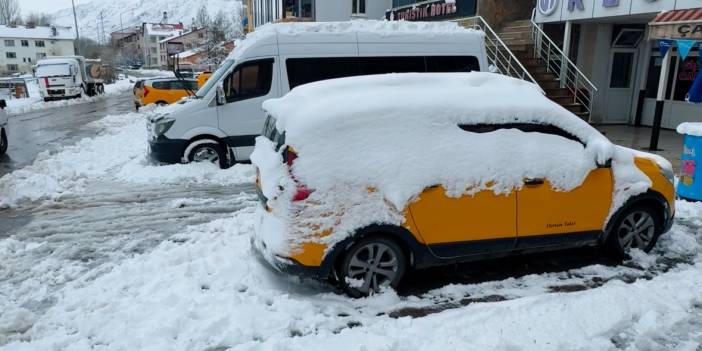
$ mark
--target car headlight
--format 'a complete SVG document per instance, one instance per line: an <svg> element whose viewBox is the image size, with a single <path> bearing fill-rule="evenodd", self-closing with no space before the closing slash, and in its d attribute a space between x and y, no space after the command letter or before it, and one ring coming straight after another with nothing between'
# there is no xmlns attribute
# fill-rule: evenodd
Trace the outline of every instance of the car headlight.
<svg viewBox="0 0 702 351"><path fill-rule="evenodd" d="M154 126L154 133L156 137L160 136L164 134L171 128L175 121L175 119L165 118L157 121Z"/></svg>
<svg viewBox="0 0 702 351"><path fill-rule="evenodd" d="M670 168L664 167L660 167L662 175L672 184L674 184L674 171Z"/></svg>

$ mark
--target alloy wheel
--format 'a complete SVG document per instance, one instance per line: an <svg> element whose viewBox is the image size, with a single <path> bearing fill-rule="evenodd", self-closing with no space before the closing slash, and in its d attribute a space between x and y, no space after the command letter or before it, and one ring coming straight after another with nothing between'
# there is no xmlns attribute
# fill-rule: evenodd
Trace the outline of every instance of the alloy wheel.
<svg viewBox="0 0 702 351"><path fill-rule="evenodd" d="M393 249L381 242L371 242L359 248L356 251L348 262L347 275L354 283L354 288L365 294L379 291L380 287L387 286L391 284L398 274L400 264L397 256Z"/></svg>
<svg viewBox="0 0 702 351"><path fill-rule="evenodd" d="M219 156L216 150L212 148L208 147L202 147L196 151L193 155L193 162L204 162L219 163Z"/></svg>
<svg viewBox="0 0 702 351"><path fill-rule="evenodd" d="M651 214L645 211L634 211L624 218L624 219L621 223L618 233L618 239L621 247L624 251L628 251L633 248L645 250L654 239L655 233L655 222Z"/></svg>

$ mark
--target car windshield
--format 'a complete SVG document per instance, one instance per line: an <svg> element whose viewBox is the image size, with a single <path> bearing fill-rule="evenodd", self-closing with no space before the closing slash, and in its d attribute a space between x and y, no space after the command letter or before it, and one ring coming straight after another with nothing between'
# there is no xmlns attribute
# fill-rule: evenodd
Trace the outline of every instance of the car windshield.
<svg viewBox="0 0 702 351"><path fill-rule="evenodd" d="M68 64L50 64L48 65L43 65L37 66L36 71L36 76L39 77L64 76L70 76L70 69Z"/></svg>
<svg viewBox="0 0 702 351"><path fill-rule="evenodd" d="M207 94L212 88L212 87L216 85L228 71L235 62L234 60L225 60L216 72L211 76L203 87L199 89L196 95L199 98L204 98Z"/></svg>

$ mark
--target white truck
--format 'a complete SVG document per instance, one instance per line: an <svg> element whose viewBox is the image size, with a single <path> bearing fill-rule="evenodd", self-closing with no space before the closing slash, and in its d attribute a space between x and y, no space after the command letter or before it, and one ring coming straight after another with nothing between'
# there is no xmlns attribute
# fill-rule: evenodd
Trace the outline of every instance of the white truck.
<svg viewBox="0 0 702 351"><path fill-rule="evenodd" d="M34 74L38 81L41 94L45 101L57 99L74 98L78 98L84 95L91 96L104 93L104 81L101 76L102 66L100 60L95 60L87 59L82 56L53 56L38 61L34 69Z"/></svg>

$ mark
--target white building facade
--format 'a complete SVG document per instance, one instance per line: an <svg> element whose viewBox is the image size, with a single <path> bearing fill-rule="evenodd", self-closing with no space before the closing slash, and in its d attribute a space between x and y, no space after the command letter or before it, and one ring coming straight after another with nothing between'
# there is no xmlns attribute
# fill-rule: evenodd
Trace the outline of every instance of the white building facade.
<svg viewBox="0 0 702 351"><path fill-rule="evenodd" d="M592 117L594 122L612 124L653 125L663 62L656 40L660 37L651 37L651 22L663 11L679 11L682 17L669 25L680 23L691 28L689 35L702 21L694 16L695 10L702 8L702 0L538 0L534 20L541 25L554 39L564 41L566 33L571 33L569 46L570 56L585 75L589 77L598 90L594 100ZM685 103L685 97L695 77L702 67L699 52L699 45L695 45L686 59L682 61L677 49L671 49L667 82L664 91L664 101L657 103L662 110L662 128L674 128L683 121L702 121L702 106ZM686 38L686 33L673 33L671 39ZM699 37L694 39L702 39L702 29Z"/></svg>
<svg viewBox="0 0 702 351"><path fill-rule="evenodd" d="M21 73L28 73L32 71L32 67L39 60L47 56L54 56L75 55L75 49L74 43L75 37L72 27L33 27L0 25L0 75L4 76Z"/></svg>
<svg viewBox="0 0 702 351"><path fill-rule="evenodd" d="M174 37L182 35L184 31L184 27L183 24L143 23L140 35L143 61L144 66L150 68L159 68L168 64L166 61L161 60L167 56L161 54L161 41Z"/></svg>
<svg viewBox="0 0 702 351"><path fill-rule="evenodd" d="M392 8L392 0L250 0L251 11L253 19L253 26L258 27L266 23L281 21L317 21L321 22L336 21L344 21L356 18L371 19L385 19L386 11Z"/></svg>

